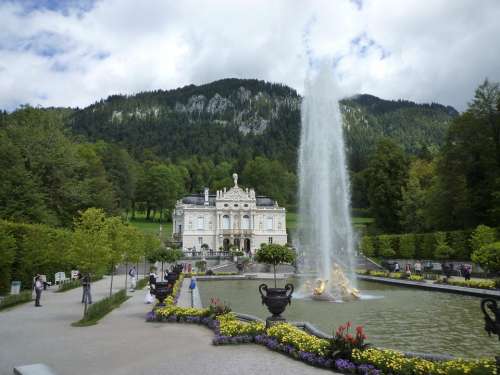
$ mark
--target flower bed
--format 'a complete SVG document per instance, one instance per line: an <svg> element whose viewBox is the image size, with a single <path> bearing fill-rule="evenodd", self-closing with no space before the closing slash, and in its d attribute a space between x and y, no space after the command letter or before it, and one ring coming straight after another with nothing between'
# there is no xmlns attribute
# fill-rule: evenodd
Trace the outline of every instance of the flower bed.
<svg viewBox="0 0 500 375"><path fill-rule="evenodd" d="M443 280L439 280L434 283L441 284L446 284L456 286L476 288L485 289L496 289L496 284L494 280L467 280L469 281L461 280L448 280L447 282Z"/></svg>
<svg viewBox="0 0 500 375"><path fill-rule="evenodd" d="M422 281L423 283L424 279L423 276L417 275L411 275L408 277L405 273L401 272L390 272L386 271L368 270L363 271L359 270L355 271L359 274L360 274L377 277L382 277L394 279L403 279L414 281Z"/></svg>
<svg viewBox="0 0 500 375"><path fill-rule="evenodd" d="M491 375L497 373L493 360L480 359L476 360L464 360L460 359L440 362L434 362L418 358L407 357L401 352L371 348L352 350L352 359L340 358L335 358L331 340L322 339L309 334L290 324L284 323L273 326L266 330L263 322L255 322L247 323L239 321L232 312L213 316L213 310L209 308L201 309L171 306L161 308L155 309L155 314L149 316L148 320L167 322L177 322L199 324L204 325L213 330L215 334L213 341L214 345L253 343L264 345L271 350L274 350L311 365L350 374L375 375L389 374L394 375L457 375L461 374L482 375ZM344 336L347 341L354 340L348 333ZM358 333L364 334L357 328Z"/></svg>

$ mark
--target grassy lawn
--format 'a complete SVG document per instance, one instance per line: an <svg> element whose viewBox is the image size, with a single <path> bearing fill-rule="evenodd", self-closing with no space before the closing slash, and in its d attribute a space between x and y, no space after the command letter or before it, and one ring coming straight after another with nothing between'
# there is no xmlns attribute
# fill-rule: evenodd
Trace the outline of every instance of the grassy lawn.
<svg viewBox="0 0 500 375"><path fill-rule="evenodd" d="M287 212L286 223L287 229L291 230L295 230L297 228L298 222L298 213L294 212ZM361 226L370 224L374 222L374 218L360 217L352 217L352 222L354 226Z"/></svg>
<svg viewBox="0 0 500 375"><path fill-rule="evenodd" d="M155 222L146 220L144 213L140 213L138 212L135 219L130 219L130 224L145 232L155 234L159 233L160 224L157 219ZM296 230L298 223L298 213L289 211L286 215L286 226L288 230L292 231ZM370 224L374 222L374 218L360 217L352 217L352 222L354 226L362 226ZM162 223L163 239L170 238L172 232L172 225L171 221L166 223Z"/></svg>

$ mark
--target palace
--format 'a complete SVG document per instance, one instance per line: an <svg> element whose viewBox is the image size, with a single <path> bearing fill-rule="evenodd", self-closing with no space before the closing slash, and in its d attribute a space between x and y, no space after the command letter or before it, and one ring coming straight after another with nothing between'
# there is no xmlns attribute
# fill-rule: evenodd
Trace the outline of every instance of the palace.
<svg viewBox="0 0 500 375"><path fill-rule="evenodd" d="M238 186L238 175L233 173L234 185L230 190L225 189L216 191L216 194L209 194L209 189L205 188L203 195L189 195L178 201L173 212L173 232L174 238L181 239L183 251L193 250L201 251L203 247L215 250L228 250L231 245L235 245L247 253L254 252L263 243L274 243L283 245L287 243L286 220L286 209L278 206L277 202L267 197L261 196L256 196L254 189L244 189Z"/></svg>

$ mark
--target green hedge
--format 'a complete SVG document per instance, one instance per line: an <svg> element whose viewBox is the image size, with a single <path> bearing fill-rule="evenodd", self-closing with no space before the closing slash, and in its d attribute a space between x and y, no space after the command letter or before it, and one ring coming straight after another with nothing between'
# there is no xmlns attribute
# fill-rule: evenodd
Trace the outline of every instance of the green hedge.
<svg viewBox="0 0 500 375"><path fill-rule="evenodd" d="M20 280L23 289L31 289L35 274L43 274L47 276L47 280L53 282L54 273L63 271L68 275L73 267L65 256L70 245L71 231L53 228L45 225L16 223L0 220L0 245L7 250L0 258L0 294L9 291L11 280Z"/></svg>
<svg viewBox="0 0 500 375"><path fill-rule="evenodd" d="M22 291L20 294L16 295L8 295L3 298L0 302L0 310L22 303L28 302L32 301L32 294L31 290L29 291Z"/></svg>
<svg viewBox="0 0 500 375"><path fill-rule="evenodd" d="M110 312L115 308L118 307L125 301L129 298L126 294L126 290L123 289L114 294L109 297L103 299L89 306L85 315L84 318L79 321L72 324L74 326L86 326L95 324L103 317Z"/></svg>
<svg viewBox="0 0 500 375"><path fill-rule="evenodd" d="M453 249L453 254L451 259L462 260L469 260L472 252L470 241L472 230L465 230L461 231L437 232L432 233L387 235L385 234L374 236L364 236L360 242L360 250L370 256L385 258L404 259L428 259L441 260L436 254L438 239L442 239L443 233L445 238L445 243Z"/></svg>

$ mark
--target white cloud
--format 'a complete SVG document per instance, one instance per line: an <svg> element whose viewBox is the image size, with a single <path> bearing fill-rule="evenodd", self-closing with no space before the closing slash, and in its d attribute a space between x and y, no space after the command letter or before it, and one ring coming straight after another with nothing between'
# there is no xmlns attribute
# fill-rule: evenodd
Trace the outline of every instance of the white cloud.
<svg viewBox="0 0 500 375"><path fill-rule="evenodd" d="M500 82L500 41L500 3L496 0L436 0L431 3L414 0L369 0L359 1L337 0L298 1L280 0L270 2L265 0L165 1L104 0L84 11L80 8L65 8L62 12L42 7L28 11L16 2L0 3L0 108L12 109L23 103L47 106L84 106L113 93L129 93L160 88L168 89L192 83L198 84L228 77L255 78L284 83L302 91L309 59L336 58L336 71L346 92L364 92L390 99L404 98L417 101L434 101L464 109L478 84L486 77Z"/></svg>

